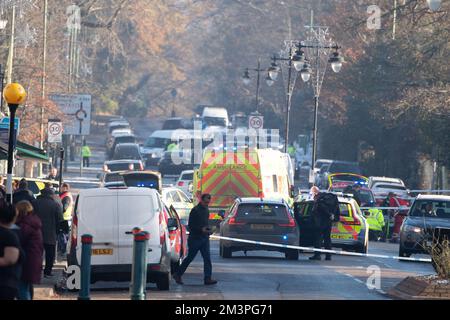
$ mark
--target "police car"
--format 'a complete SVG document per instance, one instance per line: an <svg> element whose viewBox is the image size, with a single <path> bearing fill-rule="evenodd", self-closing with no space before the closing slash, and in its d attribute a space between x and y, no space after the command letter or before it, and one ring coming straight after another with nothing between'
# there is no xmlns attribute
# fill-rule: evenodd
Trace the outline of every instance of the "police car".
<svg viewBox="0 0 450 320"><path fill-rule="evenodd" d="M369 225L356 201L352 197L342 196L338 196L340 215L338 222L333 222L331 237L332 241L332 246L361 253L367 253L369 241ZM300 246L312 246L314 241L314 223L312 217L312 211L314 203L313 199L309 198L303 198L298 200L294 204L294 214L300 229Z"/></svg>

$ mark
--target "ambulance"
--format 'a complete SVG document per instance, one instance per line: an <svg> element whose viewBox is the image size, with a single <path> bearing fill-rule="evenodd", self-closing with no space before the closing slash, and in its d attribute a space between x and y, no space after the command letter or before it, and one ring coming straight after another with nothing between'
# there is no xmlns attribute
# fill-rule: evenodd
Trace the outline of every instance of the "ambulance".
<svg viewBox="0 0 450 320"><path fill-rule="evenodd" d="M292 194L293 188L283 153L273 149L260 149L244 147L235 147L231 149L224 148L218 149L205 149L200 167L194 173L193 189L194 203L198 203L201 195L206 193L211 194L212 198L209 208L210 212L210 223L215 225L219 224L236 198L245 198L249 197L285 199L288 203L293 203Z"/></svg>

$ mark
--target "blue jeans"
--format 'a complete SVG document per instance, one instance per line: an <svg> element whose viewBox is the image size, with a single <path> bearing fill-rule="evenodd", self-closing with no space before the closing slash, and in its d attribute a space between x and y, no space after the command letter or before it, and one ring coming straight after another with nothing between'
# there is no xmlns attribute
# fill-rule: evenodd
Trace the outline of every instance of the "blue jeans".
<svg viewBox="0 0 450 320"><path fill-rule="evenodd" d="M18 296L18 300L31 300L31 285L29 282L25 282L21 280L19 282L19 288L18 286L19 291Z"/></svg>
<svg viewBox="0 0 450 320"><path fill-rule="evenodd" d="M200 251L203 258L204 264L204 279L210 279L212 274L212 266L210 254L210 248L209 237L194 237L196 238L188 237L188 255L183 261L177 272L178 275L181 276L184 274L189 265L194 259L199 251Z"/></svg>

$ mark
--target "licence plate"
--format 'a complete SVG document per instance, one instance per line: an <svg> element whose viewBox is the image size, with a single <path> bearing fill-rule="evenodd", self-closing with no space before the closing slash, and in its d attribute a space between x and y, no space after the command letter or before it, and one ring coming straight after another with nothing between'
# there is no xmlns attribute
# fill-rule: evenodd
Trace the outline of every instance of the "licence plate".
<svg viewBox="0 0 450 320"><path fill-rule="evenodd" d="M251 229L256 230L273 230L273 225L271 224L251 224Z"/></svg>
<svg viewBox="0 0 450 320"><path fill-rule="evenodd" d="M92 255L113 255L113 249L92 249Z"/></svg>
<svg viewBox="0 0 450 320"><path fill-rule="evenodd" d="M345 240L352 239L352 236L351 235L347 235L343 234L345 235L339 234L332 234L331 237L333 239L338 239Z"/></svg>

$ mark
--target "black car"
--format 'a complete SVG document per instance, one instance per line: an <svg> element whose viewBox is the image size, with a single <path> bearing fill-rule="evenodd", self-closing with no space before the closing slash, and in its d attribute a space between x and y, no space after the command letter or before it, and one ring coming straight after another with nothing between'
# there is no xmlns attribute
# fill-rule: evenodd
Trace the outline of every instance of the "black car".
<svg viewBox="0 0 450 320"><path fill-rule="evenodd" d="M450 196L434 195L418 195L409 211L407 216L402 225L400 232L400 236L399 257L408 257L412 254L419 253L429 253L435 239L435 231L437 228L450 230Z"/></svg>
<svg viewBox="0 0 450 320"><path fill-rule="evenodd" d="M225 237L286 245L298 245L299 241L299 229L290 208L284 200L272 199L250 198L242 198L235 201L224 220L220 225L220 236ZM224 258L231 258L234 251L266 250L283 252L287 260L297 260L299 256L299 250L270 246L262 246L257 244L220 239L220 256Z"/></svg>
<svg viewBox="0 0 450 320"><path fill-rule="evenodd" d="M130 171L142 171L144 170L144 166L142 161L140 160L113 160L111 161L106 161L103 168L105 172L110 172L125 171L129 170Z"/></svg>
<svg viewBox="0 0 450 320"><path fill-rule="evenodd" d="M110 159L112 157L115 149L118 144L129 143L133 143L134 145L137 141L136 140L136 136L132 134L127 134L125 135L121 135L113 138L112 140L110 149L108 150Z"/></svg>
<svg viewBox="0 0 450 320"><path fill-rule="evenodd" d="M193 154L190 150L182 151L174 150L176 151L166 151L160 161L158 165L158 171L163 175L179 175L182 171L189 170L194 170L194 159Z"/></svg>
<svg viewBox="0 0 450 320"><path fill-rule="evenodd" d="M141 155L139 145L134 143L124 143L122 144L118 144L115 148L113 155L113 160L139 160L143 162L143 159Z"/></svg>

